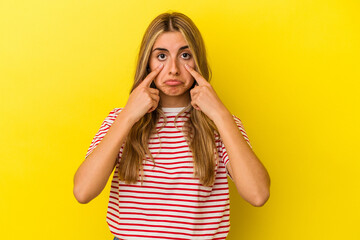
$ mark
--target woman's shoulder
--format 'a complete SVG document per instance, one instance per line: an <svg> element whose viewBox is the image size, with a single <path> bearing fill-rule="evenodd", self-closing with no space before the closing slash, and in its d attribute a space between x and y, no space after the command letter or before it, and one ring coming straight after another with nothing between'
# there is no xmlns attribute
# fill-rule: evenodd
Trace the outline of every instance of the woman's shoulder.
<svg viewBox="0 0 360 240"><path fill-rule="evenodd" d="M113 109L110 113L118 115L116 114L119 114L123 109L123 107L116 107L118 108L113 108Z"/></svg>
<svg viewBox="0 0 360 240"><path fill-rule="evenodd" d="M108 114L104 121L105 122L111 123L115 120L118 115L123 109L123 107L116 107L118 108L113 108Z"/></svg>

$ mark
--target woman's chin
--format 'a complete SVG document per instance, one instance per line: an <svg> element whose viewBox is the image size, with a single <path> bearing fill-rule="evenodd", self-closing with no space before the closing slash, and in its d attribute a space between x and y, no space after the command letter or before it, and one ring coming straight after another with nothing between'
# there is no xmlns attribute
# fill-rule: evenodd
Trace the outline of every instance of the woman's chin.
<svg viewBox="0 0 360 240"><path fill-rule="evenodd" d="M173 97L187 95L189 94L189 89L188 89L173 87L169 88L167 87L165 88L159 89L160 94L159 92L160 97L162 96L166 96Z"/></svg>

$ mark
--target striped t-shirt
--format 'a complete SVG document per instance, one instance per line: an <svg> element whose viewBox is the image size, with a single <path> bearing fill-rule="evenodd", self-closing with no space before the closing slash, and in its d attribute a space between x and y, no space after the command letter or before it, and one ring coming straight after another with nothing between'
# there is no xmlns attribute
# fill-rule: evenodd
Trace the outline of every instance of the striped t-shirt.
<svg viewBox="0 0 360 240"><path fill-rule="evenodd" d="M144 179L142 187L139 179L137 184L126 184L118 179L118 165L116 166L112 180L106 220L113 235L122 240L134 239L138 240L157 239L165 240L206 239L226 239L230 228L230 205L227 175L232 179L225 166L229 161L225 146L218 135L214 135L219 158L214 185L208 187L201 184L198 178L194 177L192 153L181 131L181 127L190 115L188 111L179 116L176 123L179 130L174 125L175 116L185 107L175 108L168 108L162 107L168 122L163 129L159 130L165 121L161 116L157 125L158 135L151 136L149 140L149 149L156 163L155 168L151 159L147 156L144 160ZM93 139L86 155L86 158L99 143L107 132L122 108L114 108L104 120L99 130ZM250 143L240 119L232 115L236 124L250 147ZM118 156L120 162L124 145L123 143ZM159 136L161 141L161 150L160 145Z"/></svg>

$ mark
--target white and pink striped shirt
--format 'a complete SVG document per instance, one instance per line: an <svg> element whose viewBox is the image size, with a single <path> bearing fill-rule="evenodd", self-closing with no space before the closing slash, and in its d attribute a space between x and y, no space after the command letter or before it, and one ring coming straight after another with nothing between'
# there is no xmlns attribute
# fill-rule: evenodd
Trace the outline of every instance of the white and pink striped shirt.
<svg viewBox="0 0 360 240"><path fill-rule="evenodd" d="M116 166L112 180L106 219L111 232L118 238L123 240L134 239L138 240L159 239L163 240L210 239L225 239L230 229L230 205L227 175L232 179L225 166L229 161L225 147L219 136L215 135L216 144L218 151L219 160L216 172L216 179L214 185L207 187L202 185L193 175L193 160L191 151L180 128L189 117L189 112L183 113L177 120L176 124L179 130L174 127L175 116L185 107L175 108L163 108L168 123L160 130L164 120L161 116L157 125L159 136L155 135L149 139L149 149L156 163L155 168L148 155L143 162L145 175L143 185L141 186L140 178L137 184L126 184L117 178L118 166ZM87 157L99 143L107 132L122 108L114 108L104 120L99 130L93 139L85 157ZM251 145L240 119L233 115L234 120L250 147ZM119 162L121 159L124 143L119 152ZM159 137L161 141L161 150L160 146Z"/></svg>

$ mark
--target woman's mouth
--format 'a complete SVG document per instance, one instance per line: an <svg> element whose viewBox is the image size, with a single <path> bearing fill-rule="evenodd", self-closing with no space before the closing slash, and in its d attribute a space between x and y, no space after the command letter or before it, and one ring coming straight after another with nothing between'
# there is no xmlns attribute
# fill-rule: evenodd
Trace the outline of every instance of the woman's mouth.
<svg viewBox="0 0 360 240"><path fill-rule="evenodd" d="M180 85L181 83L181 81L175 80L169 80L165 81L165 84L172 86Z"/></svg>

